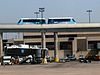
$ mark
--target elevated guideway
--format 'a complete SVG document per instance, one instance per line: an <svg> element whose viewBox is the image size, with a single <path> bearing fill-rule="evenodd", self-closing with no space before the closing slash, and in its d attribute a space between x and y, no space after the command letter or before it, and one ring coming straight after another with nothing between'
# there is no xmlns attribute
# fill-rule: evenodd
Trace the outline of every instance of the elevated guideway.
<svg viewBox="0 0 100 75"><path fill-rule="evenodd" d="M50 24L36 25L6 25L8 24L4 25L5 24L1 25L0 23L0 31L1 33L6 32L99 32L100 30L100 23L86 23L88 24L85 23L83 24Z"/></svg>

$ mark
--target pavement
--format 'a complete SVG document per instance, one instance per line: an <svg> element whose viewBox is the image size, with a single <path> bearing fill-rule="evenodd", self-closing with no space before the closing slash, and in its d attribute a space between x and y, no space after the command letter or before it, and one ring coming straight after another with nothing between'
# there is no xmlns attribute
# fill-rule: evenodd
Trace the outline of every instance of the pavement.
<svg viewBox="0 0 100 75"><path fill-rule="evenodd" d="M59 63L55 63L41 64L27 65L10 65L0 66L0 75L100 75L100 61L95 61L91 63L85 63L73 62Z"/></svg>

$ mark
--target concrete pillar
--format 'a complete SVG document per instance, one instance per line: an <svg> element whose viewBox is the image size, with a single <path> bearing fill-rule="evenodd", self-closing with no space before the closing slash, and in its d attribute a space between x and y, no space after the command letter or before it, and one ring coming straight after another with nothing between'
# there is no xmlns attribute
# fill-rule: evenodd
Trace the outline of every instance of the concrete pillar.
<svg viewBox="0 0 100 75"><path fill-rule="evenodd" d="M44 50L45 52L46 47L46 43L45 32L41 32L42 40L42 44L41 42L42 46L42 50ZM42 60L43 65L44 64L47 64L47 60L45 55Z"/></svg>
<svg viewBox="0 0 100 75"><path fill-rule="evenodd" d="M45 32L43 32L41 33L42 39L42 48L46 48L46 41L45 36Z"/></svg>
<svg viewBox="0 0 100 75"><path fill-rule="evenodd" d="M77 45L77 39L75 37L74 40L72 42L72 55L75 55L76 57Z"/></svg>
<svg viewBox="0 0 100 75"><path fill-rule="evenodd" d="M4 53L3 52L3 43L2 39L3 39L2 33L0 33L0 59L2 57Z"/></svg>
<svg viewBox="0 0 100 75"><path fill-rule="evenodd" d="M55 46L54 54L54 58L55 62L59 62L58 53L58 36L57 32L54 32L54 48Z"/></svg>

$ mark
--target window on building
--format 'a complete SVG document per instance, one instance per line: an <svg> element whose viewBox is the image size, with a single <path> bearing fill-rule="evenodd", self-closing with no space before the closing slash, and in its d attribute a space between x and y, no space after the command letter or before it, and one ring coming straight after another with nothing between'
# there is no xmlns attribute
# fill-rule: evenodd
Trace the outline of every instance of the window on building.
<svg viewBox="0 0 100 75"><path fill-rule="evenodd" d="M100 42L98 42L97 45L97 49L100 49Z"/></svg>
<svg viewBox="0 0 100 75"><path fill-rule="evenodd" d="M98 47L97 48L98 41L88 41L88 49L94 50L92 49L97 49Z"/></svg>
<svg viewBox="0 0 100 75"><path fill-rule="evenodd" d="M60 50L71 50L72 48L72 43L70 42L60 42Z"/></svg>
<svg viewBox="0 0 100 75"><path fill-rule="evenodd" d="M54 50L54 42L47 42L46 45L46 47L50 50Z"/></svg>

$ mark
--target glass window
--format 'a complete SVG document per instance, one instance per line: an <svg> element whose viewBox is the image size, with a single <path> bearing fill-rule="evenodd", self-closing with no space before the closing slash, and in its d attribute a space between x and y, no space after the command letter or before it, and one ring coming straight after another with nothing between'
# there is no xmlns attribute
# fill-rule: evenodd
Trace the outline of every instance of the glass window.
<svg viewBox="0 0 100 75"><path fill-rule="evenodd" d="M48 22L48 24L55 24L62 23L65 22L63 23L70 22L71 19L49 19Z"/></svg>
<svg viewBox="0 0 100 75"><path fill-rule="evenodd" d="M21 21L20 19L18 22L18 25Z"/></svg>
<svg viewBox="0 0 100 75"><path fill-rule="evenodd" d="M73 22L75 22L74 18L73 20L72 18Z"/></svg>
<svg viewBox="0 0 100 75"><path fill-rule="evenodd" d="M94 44L88 44L88 49L94 49Z"/></svg>
<svg viewBox="0 0 100 75"><path fill-rule="evenodd" d="M46 23L44 19L40 20L42 19L24 19L23 22L26 22L36 24L41 24L41 21L43 25L44 24Z"/></svg>
<svg viewBox="0 0 100 75"><path fill-rule="evenodd" d="M46 47L50 50L54 50L54 42L47 42L46 45Z"/></svg>
<svg viewBox="0 0 100 75"><path fill-rule="evenodd" d="M94 50L92 49L97 49L97 41L88 41L88 49Z"/></svg>
<svg viewBox="0 0 100 75"><path fill-rule="evenodd" d="M100 42L98 42L97 45L97 49L100 49Z"/></svg>
<svg viewBox="0 0 100 75"><path fill-rule="evenodd" d="M60 42L60 50L71 50L72 48L72 43L70 42Z"/></svg>

